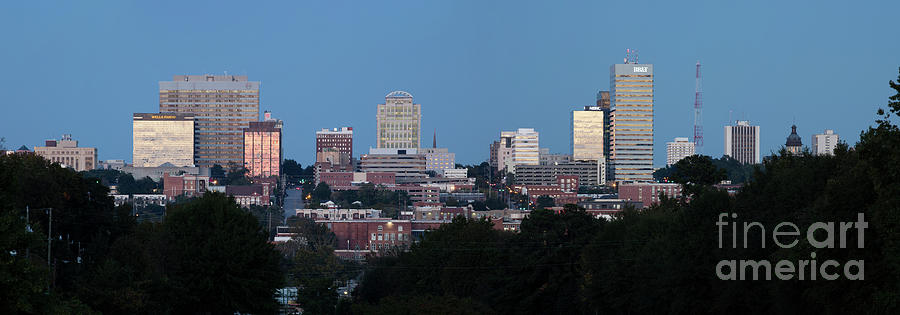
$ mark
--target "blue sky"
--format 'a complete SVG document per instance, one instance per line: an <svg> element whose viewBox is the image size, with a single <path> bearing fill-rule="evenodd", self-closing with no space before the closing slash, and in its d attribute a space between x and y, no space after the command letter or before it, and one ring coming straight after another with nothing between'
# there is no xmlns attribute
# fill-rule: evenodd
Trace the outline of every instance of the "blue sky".
<svg viewBox="0 0 900 315"><path fill-rule="evenodd" d="M896 23L899 1L620 1L616 2L436 1L299 1L285 2L263 1L58 1L5 1L0 4L0 93L0 133L11 147L40 145L43 140L70 133L84 146L98 146L100 159L131 159L131 113L158 111L158 81L171 80L172 74L241 73L261 82L261 108L284 120L285 155L305 165L314 160L314 130L351 125L355 131L355 152L363 152L374 145L375 108L391 90L408 90L423 107L423 144L430 145L432 133L437 128L439 145L457 153L457 162L475 163L488 159L488 145L504 130L530 126L541 132L541 146L561 153L570 152L570 111L593 103L596 91L609 89L608 65L622 61L625 48L639 49L641 63L654 63L656 75L655 165L665 164L665 143L677 136L690 136L693 120L694 65L703 62L705 155L722 156L722 129L729 119L745 118L761 127L763 153L782 146L793 122L807 145L811 135L829 128L852 144L891 94L886 82L897 78L900 52Z"/></svg>

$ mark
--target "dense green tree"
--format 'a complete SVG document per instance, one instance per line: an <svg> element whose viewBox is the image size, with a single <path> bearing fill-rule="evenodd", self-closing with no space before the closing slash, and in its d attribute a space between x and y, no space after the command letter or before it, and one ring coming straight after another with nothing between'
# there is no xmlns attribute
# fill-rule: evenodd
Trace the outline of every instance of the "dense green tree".
<svg viewBox="0 0 900 315"><path fill-rule="evenodd" d="M215 164L210 170L210 180L215 181L217 185L227 185L226 171L220 164Z"/></svg>
<svg viewBox="0 0 900 315"><path fill-rule="evenodd" d="M543 195L537 198L535 206L535 209L547 209L555 206L555 202L553 198L549 196Z"/></svg>
<svg viewBox="0 0 900 315"><path fill-rule="evenodd" d="M745 183L751 179L755 168L760 167L760 165L748 164L742 164L730 156L724 156L715 159L711 159L712 164L716 167L725 171L725 178L735 184ZM673 165L658 169L653 173L654 179L661 182L672 181L672 176L678 168L674 165Z"/></svg>
<svg viewBox="0 0 900 315"><path fill-rule="evenodd" d="M322 182L316 186L312 193L313 197L321 201L326 201L331 200L331 197L332 193L330 187L326 183Z"/></svg>
<svg viewBox="0 0 900 315"><path fill-rule="evenodd" d="M282 170L286 178L286 181L291 185L300 185L300 179L302 178L304 170L301 165L292 159L285 159L282 165Z"/></svg>
<svg viewBox="0 0 900 315"><path fill-rule="evenodd" d="M164 222L164 231L166 235L167 258L166 272L171 282L172 289L180 298L171 302L177 313L194 313L271 312L276 306L273 298L275 290L282 285L283 278L279 267L280 255L267 240L267 236L254 217L239 207L232 199L220 193L208 192L200 199L172 208Z"/></svg>
<svg viewBox="0 0 900 315"><path fill-rule="evenodd" d="M234 167L229 170L226 176L226 185L233 185L237 186L240 185L250 185L251 183L248 177L249 170L243 167Z"/></svg>

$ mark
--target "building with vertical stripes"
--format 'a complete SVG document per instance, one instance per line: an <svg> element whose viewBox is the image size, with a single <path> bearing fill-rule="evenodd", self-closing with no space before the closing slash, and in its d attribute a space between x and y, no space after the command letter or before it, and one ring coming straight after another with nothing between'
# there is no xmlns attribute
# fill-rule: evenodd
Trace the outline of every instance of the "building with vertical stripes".
<svg viewBox="0 0 900 315"><path fill-rule="evenodd" d="M760 135L760 131L759 126L751 126L748 121L736 121L734 125L724 127L724 154L731 157L744 164L757 164L761 162L759 145Z"/></svg>

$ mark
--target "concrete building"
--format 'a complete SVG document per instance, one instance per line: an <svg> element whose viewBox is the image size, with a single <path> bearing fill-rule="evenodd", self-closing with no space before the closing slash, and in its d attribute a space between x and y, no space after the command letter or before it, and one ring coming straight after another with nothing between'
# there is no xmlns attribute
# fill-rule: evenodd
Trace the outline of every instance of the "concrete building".
<svg viewBox="0 0 900 315"><path fill-rule="evenodd" d="M802 150L802 141L796 130L797 129L796 125L792 125L792 131L786 139L785 148L789 153L793 155L797 155L801 154Z"/></svg>
<svg viewBox="0 0 900 315"><path fill-rule="evenodd" d="M224 75L174 75L172 81L159 81L159 113L194 114L194 166L211 167L217 164L225 167L243 165L243 138L242 129L248 127L250 122L259 121L259 81L248 81L247 76Z"/></svg>
<svg viewBox="0 0 900 315"><path fill-rule="evenodd" d="M517 168L515 180L517 185L530 185L543 186L556 185L558 176L574 176L578 177L580 185L589 186L596 186L605 184L605 166L597 161L573 161L571 162L559 163L548 165L524 165Z"/></svg>
<svg viewBox="0 0 900 315"><path fill-rule="evenodd" d="M261 177L280 176L281 165L283 160L282 141L282 133L283 121L272 119L269 115L269 120L258 122L250 122L248 127L243 129L243 141L244 145L243 156L243 166L249 170L247 175L251 177Z"/></svg>
<svg viewBox="0 0 900 315"><path fill-rule="evenodd" d="M539 133L531 128L520 128L516 131L507 131L501 132L501 143L498 152L499 167L507 172L514 173L516 165L540 165Z"/></svg>
<svg viewBox="0 0 900 315"><path fill-rule="evenodd" d="M97 167L98 159L97 149L92 147L78 147L78 141L72 139L71 134L63 134L61 140L45 140L45 146L34 146L34 153L50 161L72 169L78 172L83 171L92 170Z"/></svg>
<svg viewBox="0 0 900 315"><path fill-rule="evenodd" d="M619 198L627 200L641 202L645 208L658 203L660 199L659 196L662 194L670 198L676 198L681 196L681 185L673 183L625 183L618 186L618 190Z"/></svg>
<svg viewBox="0 0 900 315"><path fill-rule="evenodd" d="M349 220L372 219L382 218L382 210L370 209L344 209L335 208L331 209L295 209L295 215L301 218L307 218L315 220Z"/></svg>
<svg viewBox="0 0 900 315"><path fill-rule="evenodd" d="M141 167L125 166L122 170L122 172L129 173L136 179L140 179L146 177L148 177L157 182L163 179L165 173L169 173L171 175L177 175L181 174L205 176L210 177L210 169L208 168L193 167L189 166L181 167L172 166L171 164L166 164L156 167Z"/></svg>
<svg viewBox="0 0 900 315"><path fill-rule="evenodd" d="M813 154L818 155L833 155L835 147L839 141L839 135L834 133L834 130L826 129L823 134L816 134L812 136L812 150Z"/></svg>
<svg viewBox="0 0 900 315"><path fill-rule="evenodd" d="M333 190L349 190L356 189L360 184L369 183L378 186L392 187L396 185L395 173L379 172L371 172L367 173L361 172L322 172L318 177L317 185L320 183L326 183Z"/></svg>
<svg viewBox="0 0 900 315"><path fill-rule="evenodd" d="M324 129L316 132L316 142L317 162L320 162L318 153L331 149L332 151L336 151L346 156L346 160L349 161L353 156L353 127L340 127L342 128Z"/></svg>
<svg viewBox="0 0 900 315"><path fill-rule="evenodd" d="M667 161L666 165L670 166L676 163L682 159L689 156L695 155L695 144L686 137L677 137L671 142L667 142Z"/></svg>
<svg viewBox="0 0 900 315"><path fill-rule="evenodd" d="M724 154L731 157L744 164L757 164L761 162L759 145L760 135L760 131L759 126L751 126L748 121L736 121L734 125L724 127Z"/></svg>
<svg viewBox="0 0 900 315"><path fill-rule="evenodd" d="M497 170L502 176L511 171L509 165L512 165L512 153L513 151L512 146L513 140L515 137L515 132L503 131L500 135L500 140L498 145L496 154L498 163L497 166Z"/></svg>
<svg viewBox="0 0 900 315"><path fill-rule="evenodd" d="M137 167L156 167L168 163L174 166L194 166L194 114L168 113L133 113L133 149L132 164Z"/></svg>
<svg viewBox="0 0 900 315"><path fill-rule="evenodd" d="M616 182L651 182L653 178L654 100L654 73L652 64L639 64L635 61L626 61L626 64L615 64L610 67L611 147L609 158L613 173Z"/></svg>
<svg viewBox="0 0 900 315"><path fill-rule="evenodd" d="M369 154L361 155L359 168L361 172L383 172L394 173L398 182L419 178L424 178L426 175L426 160L424 155L418 153L416 149L386 149L388 148L376 149L372 148Z"/></svg>
<svg viewBox="0 0 900 315"><path fill-rule="evenodd" d="M572 161L573 159L572 155L568 154L553 153L553 154L549 153L549 148L541 148L539 155L539 165L548 165L560 163L567 163Z"/></svg>
<svg viewBox="0 0 900 315"><path fill-rule="evenodd" d="M448 169L443 169L441 173L443 177L448 178L467 178L468 172L467 174L468 170L467 168L452 168Z"/></svg>
<svg viewBox="0 0 900 315"><path fill-rule="evenodd" d="M420 148L421 128L421 104L413 104L413 97L410 93L403 91L394 91L385 96L385 103L377 105L377 112L376 116L377 120L377 148L406 149L415 149Z"/></svg>
<svg viewBox="0 0 900 315"><path fill-rule="evenodd" d="M607 152L606 142L608 142L608 136L605 131L607 127L605 123L608 119L608 106L606 111L602 110L599 106L585 106L583 111L572 111L572 157L576 160L598 160L606 158Z"/></svg>
<svg viewBox="0 0 900 315"><path fill-rule="evenodd" d="M423 148L418 150L419 153L424 155L426 160L426 171L434 171L440 174L443 170L455 168L455 153L449 152L448 148Z"/></svg>

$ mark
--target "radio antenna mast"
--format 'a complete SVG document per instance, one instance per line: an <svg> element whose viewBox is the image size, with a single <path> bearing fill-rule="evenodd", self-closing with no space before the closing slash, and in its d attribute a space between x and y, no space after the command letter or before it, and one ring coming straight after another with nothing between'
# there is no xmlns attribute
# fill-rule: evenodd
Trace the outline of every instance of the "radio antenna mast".
<svg viewBox="0 0 900 315"><path fill-rule="evenodd" d="M703 133L701 112L702 106L702 93L701 70L701 65L699 60L696 65L696 80L695 91L694 114L693 141L695 145L695 150L697 154L699 154L703 145Z"/></svg>

